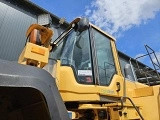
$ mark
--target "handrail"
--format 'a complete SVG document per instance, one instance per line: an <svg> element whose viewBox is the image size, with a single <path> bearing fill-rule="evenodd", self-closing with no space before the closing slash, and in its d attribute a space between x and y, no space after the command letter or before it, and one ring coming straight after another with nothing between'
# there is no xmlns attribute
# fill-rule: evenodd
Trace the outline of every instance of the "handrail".
<svg viewBox="0 0 160 120"><path fill-rule="evenodd" d="M141 118L143 120L144 120L144 119L139 110L135 105L132 100L128 97L124 97L124 96L120 98L121 106L118 108L114 108L113 110L115 111L122 110L124 106L123 101L125 100L123 99L128 99L131 103Z"/></svg>
<svg viewBox="0 0 160 120"><path fill-rule="evenodd" d="M159 84L159 82L157 82L157 79L160 80L160 73L157 71L160 70L160 64L158 60L154 50L147 45L145 45L145 46L147 53L148 54L145 54L136 58L135 61L136 59L137 68L140 73L141 74L145 75L146 81L145 83L150 86ZM147 69L143 71L143 68L140 68L139 64L138 63L137 59L147 56L150 58L150 59L154 69L150 68L152 69ZM151 81L147 78L150 77L154 78L154 82L152 79ZM156 61L154 61L152 56L150 55L153 55ZM151 74L155 73L153 74L156 74L156 78ZM148 67L147 65L146 67ZM151 73L152 71L153 73Z"/></svg>

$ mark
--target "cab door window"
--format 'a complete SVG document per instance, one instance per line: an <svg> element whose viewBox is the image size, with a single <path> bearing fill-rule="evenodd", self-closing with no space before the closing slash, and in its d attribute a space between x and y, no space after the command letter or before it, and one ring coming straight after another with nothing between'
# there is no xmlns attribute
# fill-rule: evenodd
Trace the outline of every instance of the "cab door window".
<svg viewBox="0 0 160 120"><path fill-rule="evenodd" d="M104 35L98 31L94 29L93 32L95 41L96 53L98 66L98 70L100 85L109 85L113 76L115 73L116 72L115 67L112 51L111 46L111 42L108 37Z"/></svg>

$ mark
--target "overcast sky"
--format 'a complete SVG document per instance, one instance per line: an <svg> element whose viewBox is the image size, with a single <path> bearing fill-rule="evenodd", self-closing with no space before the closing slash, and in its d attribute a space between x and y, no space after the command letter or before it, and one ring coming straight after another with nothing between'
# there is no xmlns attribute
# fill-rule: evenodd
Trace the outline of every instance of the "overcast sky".
<svg viewBox="0 0 160 120"><path fill-rule="evenodd" d="M160 59L160 0L31 0L31 1L40 6L59 17L66 18L66 22L70 22L75 18L81 16L88 16L91 22L110 34L114 36L117 40L116 42L118 50L134 58L140 55L146 54L147 53L144 46L146 44L156 51L156 53L158 58ZM145 59L141 59L141 62L145 62L148 64L150 64L149 60L144 58Z"/></svg>

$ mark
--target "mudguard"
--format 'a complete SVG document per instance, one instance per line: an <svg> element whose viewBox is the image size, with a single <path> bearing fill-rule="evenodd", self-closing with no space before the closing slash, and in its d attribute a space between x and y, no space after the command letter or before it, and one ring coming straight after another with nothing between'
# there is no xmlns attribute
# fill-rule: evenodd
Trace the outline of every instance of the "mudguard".
<svg viewBox="0 0 160 120"><path fill-rule="evenodd" d="M46 71L42 69L30 66L22 65L15 62L12 62L4 60L0 60L0 87L28 87L33 88L41 92L44 96L46 100L50 115L51 120L68 120L70 119L67 111L63 101L61 97L55 82L55 79Z"/></svg>

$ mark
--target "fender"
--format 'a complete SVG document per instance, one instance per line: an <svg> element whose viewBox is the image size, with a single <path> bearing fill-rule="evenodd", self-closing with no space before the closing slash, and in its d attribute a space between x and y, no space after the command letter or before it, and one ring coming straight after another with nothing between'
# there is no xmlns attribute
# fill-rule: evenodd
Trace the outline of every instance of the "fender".
<svg viewBox="0 0 160 120"><path fill-rule="evenodd" d="M12 62L0 59L0 87L25 87L33 88L41 92L45 98L48 107L51 120L68 120L70 119L67 111L63 101L61 97L55 82L55 79L46 71L42 69L30 66L22 65L15 62Z"/></svg>

